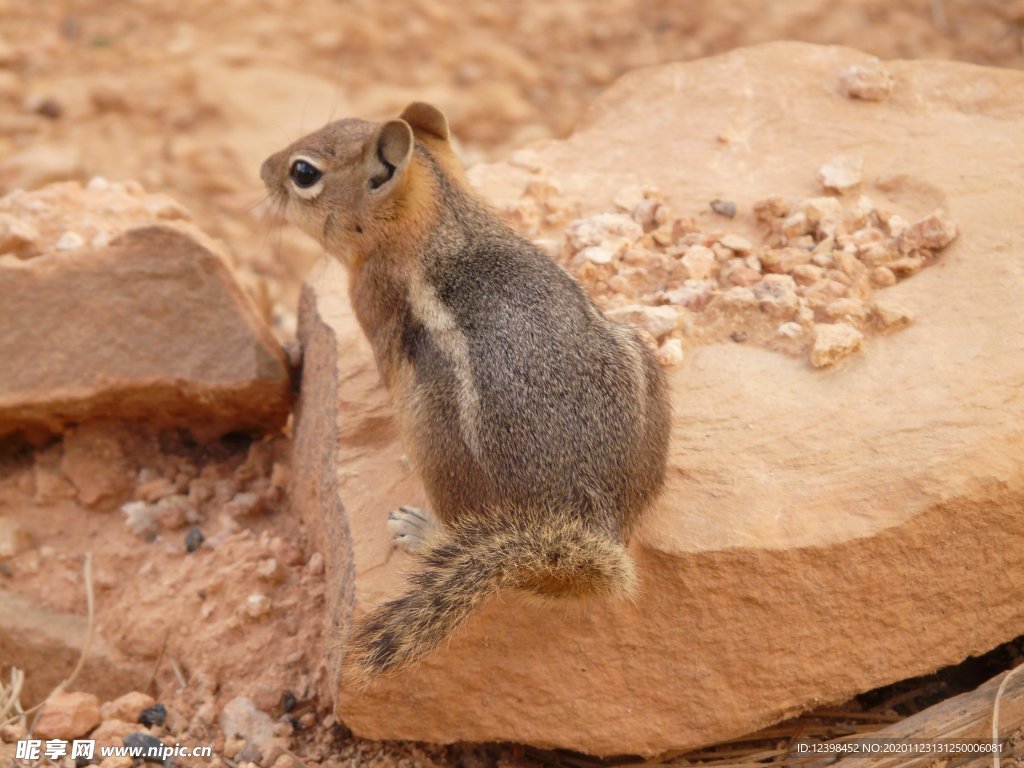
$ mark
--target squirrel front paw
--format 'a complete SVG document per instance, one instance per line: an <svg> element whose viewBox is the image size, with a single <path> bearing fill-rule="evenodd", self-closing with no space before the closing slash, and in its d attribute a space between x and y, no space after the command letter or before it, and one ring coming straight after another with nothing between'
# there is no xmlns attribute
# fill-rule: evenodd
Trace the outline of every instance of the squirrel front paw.
<svg viewBox="0 0 1024 768"><path fill-rule="evenodd" d="M396 547L410 553L421 550L428 535L435 526L434 516L425 510L411 506L403 505L399 509L391 511L388 516L387 525L393 536L393 541Z"/></svg>

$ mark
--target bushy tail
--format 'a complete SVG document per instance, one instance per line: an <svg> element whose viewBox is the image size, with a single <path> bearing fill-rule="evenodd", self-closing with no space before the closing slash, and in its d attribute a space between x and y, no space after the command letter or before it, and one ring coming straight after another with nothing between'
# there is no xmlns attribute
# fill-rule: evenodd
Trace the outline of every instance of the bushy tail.
<svg viewBox="0 0 1024 768"><path fill-rule="evenodd" d="M343 660L346 680L361 685L383 673L411 666L458 629L485 598L502 589L515 588L545 597L632 596L636 582L633 563L623 546L606 534L589 529L575 521L558 521L520 512L513 522L507 513L500 519L495 517L447 528L422 553L423 569L410 577L411 588L404 596L375 608L356 626Z"/></svg>

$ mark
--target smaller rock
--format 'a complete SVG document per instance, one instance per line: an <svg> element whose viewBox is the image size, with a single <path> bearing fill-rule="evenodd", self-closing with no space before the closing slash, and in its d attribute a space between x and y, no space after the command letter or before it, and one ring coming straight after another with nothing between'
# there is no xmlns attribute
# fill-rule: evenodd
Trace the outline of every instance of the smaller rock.
<svg viewBox="0 0 1024 768"><path fill-rule="evenodd" d="M244 697L238 697L228 702L222 710L219 719L222 730L227 738L237 737L259 746L274 736L274 722L268 714L258 709L250 698Z"/></svg>
<svg viewBox="0 0 1024 768"><path fill-rule="evenodd" d="M892 270L884 266L879 266L872 270L871 275L871 280L874 285L878 287L888 287L894 285L897 279Z"/></svg>
<svg viewBox="0 0 1024 768"><path fill-rule="evenodd" d="M867 318L868 310L861 301L851 298L840 298L829 303L825 308L825 313L830 319L862 322Z"/></svg>
<svg viewBox="0 0 1024 768"><path fill-rule="evenodd" d="M240 754L246 745L246 741L242 738L230 736L225 741L223 751L224 756L229 759L233 760Z"/></svg>
<svg viewBox="0 0 1024 768"><path fill-rule="evenodd" d="M800 337L803 333L803 327L798 323L790 321L780 325L777 330L778 335L788 338L794 339Z"/></svg>
<svg viewBox="0 0 1024 768"><path fill-rule="evenodd" d="M950 244L958 235L958 228L955 222L946 216L942 209L937 209L928 216L914 223L907 228L900 239L901 249L905 251L916 249L940 250Z"/></svg>
<svg viewBox="0 0 1024 768"><path fill-rule="evenodd" d="M701 245L693 245L688 248L682 257L681 262L686 269L689 278L695 280L707 280L713 277L718 266L718 262L713 251L709 248Z"/></svg>
<svg viewBox="0 0 1024 768"><path fill-rule="evenodd" d="M185 543L186 551L190 553L194 552L199 549L199 548L205 540L205 536L202 531L197 525L190 527L185 536Z"/></svg>
<svg viewBox="0 0 1024 768"><path fill-rule="evenodd" d="M298 703L296 696L292 691L287 690L282 693L281 700L281 708L285 713L289 713L293 711ZM275 728L275 734L277 731L276 726Z"/></svg>
<svg viewBox="0 0 1024 768"><path fill-rule="evenodd" d="M658 357L661 364L667 367L675 366L681 364L684 357L682 345L680 339L670 338L665 341L658 349Z"/></svg>
<svg viewBox="0 0 1024 768"><path fill-rule="evenodd" d="M839 192L845 192L860 185L862 181L863 159L858 157L842 156L831 160L819 169L819 181L826 190L833 190Z"/></svg>
<svg viewBox="0 0 1024 768"><path fill-rule="evenodd" d="M169 755L164 755L165 747L162 741L147 733L141 731L137 731L127 735L123 739L123 743L126 748L138 751L144 762L155 762L167 765L174 761Z"/></svg>
<svg viewBox="0 0 1024 768"><path fill-rule="evenodd" d="M797 211L783 219L781 226L781 232L789 238L794 238L799 237L807 233L810 229L811 225L805 212L801 211Z"/></svg>
<svg viewBox="0 0 1024 768"><path fill-rule="evenodd" d="M745 265L741 265L729 271L728 275L729 281L734 285L749 287L760 281L762 277L761 273Z"/></svg>
<svg viewBox="0 0 1024 768"><path fill-rule="evenodd" d="M320 552L314 552L310 556L305 568L307 573L316 576L324 574L324 559Z"/></svg>
<svg viewBox="0 0 1024 768"><path fill-rule="evenodd" d="M83 247L86 242L83 236L74 231L64 231L58 239L55 246L58 251L68 251Z"/></svg>
<svg viewBox="0 0 1024 768"><path fill-rule="evenodd" d="M224 507L224 511L235 517L243 517L254 516L262 513L264 506L264 500L259 494L252 492L242 492L236 494Z"/></svg>
<svg viewBox="0 0 1024 768"><path fill-rule="evenodd" d="M777 316L793 315L799 305L799 298L796 292L796 283L790 275L774 274L764 275L760 282L754 285L752 291L754 296L760 303L761 308L770 314Z"/></svg>
<svg viewBox="0 0 1024 768"><path fill-rule="evenodd" d="M727 248L740 255L746 255L752 250L753 246L749 240L738 235L730 234L721 238L719 242Z"/></svg>
<svg viewBox="0 0 1024 768"><path fill-rule="evenodd" d="M260 593L256 593L251 595L247 598L245 606L246 612L250 617L255 619L263 617L270 613L272 606L272 601L267 595Z"/></svg>
<svg viewBox="0 0 1024 768"><path fill-rule="evenodd" d="M818 324L815 329L815 338L811 354L810 363L817 368L821 368L829 366L841 359L859 350L863 341L863 334L847 322L833 324Z"/></svg>
<svg viewBox="0 0 1024 768"><path fill-rule="evenodd" d="M907 326L914 320L914 314L908 309L894 301L885 299L876 300L872 308L871 314L881 332L886 333L894 331Z"/></svg>
<svg viewBox="0 0 1024 768"><path fill-rule="evenodd" d="M23 258L38 253L39 249L38 243L40 239L40 234L34 226L21 218L8 213L1 213L0 218L0 254L11 253Z"/></svg>
<svg viewBox="0 0 1024 768"><path fill-rule="evenodd" d="M263 758L259 761L262 768L271 768L282 755L286 754L291 745L289 740L283 737L275 736L262 744L260 750Z"/></svg>
<svg viewBox="0 0 1024 768"><path fill-rule="evenodd" d="M753 211L757 220L762 223L771 225L774 219L784 218L790 214L790 204L785 198L779 197L771 197L756 202L753 207Z"/></svg>
<svg viewBox="0 0 1024 768"><path fill-rule="evenodd" d="M757 302L757 298L752 290L746 287L736 286L724 292L720 297L719 301L721 305L730 308L743 309L756 306Z"/></svg>
<svg viewBox="0 0 1024 768"><path fill-rule="evenodd" d="M624 252L628 247L639 241L643 234L643 228L630 215L619 213L601 213L571 222L566 229L566 238L573 251L578 252L590 246L605 246L617 254Z"/></svg>
<svg viewBox="0 0 1024 768"><path fill-rule="evenodd" d="M846 68L840 72L839 81L841 91L846 97L870 101L880 101L885 99L891 94L894 82L891 74L877 62L865 65L854 65Z"/></svg>
<svg viewBox="0 0 1024 768"><path fill-rule="evenodd" d="M128 722L137 722L141 712L155 703L153 697L141 692L134 691L125 694L111 701L104 703L99 711L104 721L112 719Z"/></svg>
<svg viewBox="0 0 1024 768"><path fill-rule="evenodd" d="M711 210L720 215L730 218L734 218L737 212L736 204L733 202L720 199L715 199L710 202L710 206Z"/></svg>
<svg viewBox="0 0 1024 768"><path fill-rule="evenodd" d="M284 570L276 558L271 557L261 561L256 568L256 572L259 577L272 583L280 582L284 575Z"/></svg>
<svg viewBox="0 0 1024 768"><path fill-rule="evenodd" d="M678 312L671 306L656 306L630 305L625 307L609 310L605 315L610 319L616 322L632 324L646 331L658 341L675 329L678 319Z"/></svg>
<svg viewBox="0 0 1024 768"><path fill-rule="evenodd" d="M136 498L143 501L152 502L158 501L163 498L174 494L177 490L176 484L168 478L164 477L159 477L144 482L137 486L135 493Z"/></svg>
<svg viewBox="0 0 1024 768"><path fill-rule="evenodd" d="M617 255L610 249L603 246L588 246L577 253L575 260L576 263L588 262L599 265L608 264L612 263Z"/></svg>
<svg viewBox="0 0 1024 768"><path fill-rule="evenodd" d="M99 746L122 746L124 737L137 730L137 725L134 721L128 722L118 719L104 718L103 722L89 734L90 739L94 739Z"/></svg>
<svg viewBox="0 0 1024 768"><path fill-rule="evenodd" d="M137 717L137 721L142 724L148 726L163 726L167 718L167 711L165 705L161 703L156 703L147 707L140 712Z"/></svg>
<svg viewBox="0 0 1024 768"><path fill-rule="evenodd" d="M33 540L31 534L19 522L7 517L0 517L0 560L11 558L32 548Z"/></svg>
<svg viewBox="0 0 1024 768"><path fill-rule="evenodd" d="M35 735L43 739L59 739L68 740L82 737L101 723L100 702L95 695L83 692L58 692L48 698L33 729Z"/></svg>
<svg viewBox="0 0 1024 768"><path fill-rule="evenodd" d="M182 494L174 494L160 499L155 505L156 513L159 523L164 529L175 530L183 527L196 518L196 514L187 496Z"/></svg>
<svg viewBox="0 0 1024 768"><path fill-rule="evenodd" d="M139 501L134 501L121 505L121 510L125 515L127 524L135 535L147 541L153 541L159 534L161 529L155 505Z"/></svg>

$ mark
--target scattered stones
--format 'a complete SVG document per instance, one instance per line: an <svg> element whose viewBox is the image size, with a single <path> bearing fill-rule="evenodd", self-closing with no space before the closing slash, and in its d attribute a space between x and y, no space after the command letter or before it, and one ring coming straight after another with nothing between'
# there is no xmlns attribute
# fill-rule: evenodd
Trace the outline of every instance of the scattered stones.
<svg viewBox="0 0 1024 768"><path fill-rule="evenodd" d="M863 334L850 324L841 322L833 324L822 323L815 326L815 336L810 359L812 365L817 368L826 367L832 365L839 360L859 350L863 340Z"/></svg>
<svg viewBox="0 0 1024 768"><path fill-rule="evenodd" d="M131 723L138 721L140 715L145 709L154 705L155 701L152 696L138 691L132 691L104 704L100 707L100 714L103 720L118 720Z"/></svg>
<svg viewBox="0 0 1024 768"><path fill-rule="evenodd" d="M831 160L821 167L819 171L819 180L824 188L842 193L850 190L860 185L862 180L863 159L858 157L841 156Z"/></svg>
<svg viewBox="0 0 1024 768"><path fill-rule="evenodd" d="M842 70L839 77L840 90L846 97L870 101L880 101L886 99L892 92L894 81L892 75L877 61L871 64L863 65L853 65Z"/></svg>
<svg viewBox="0 0 1024 768"><path fill-rule="evenodd" d="M736 216L737 210L735 203L729 201L718 199L714 199L709 204L711 209L718 214L731 219Z"/></svg>
<svg viewBox="0 0 1024 768"><path fill-rule="evenodd" d="M49 697L33 729L35 735L43 739L61 739L68 740L82 737L101 722L99 699L91 693L79 692L58 692Z"/></svg>
<svg viewBox="0 0 1024 768"><path fill-rule="evenodd" d="M701 232L690 219L673 218L658 189L628 187L615 196L616 206L630 213L595 214L573 222L567 231L561 260L577 276L609 317L634 324L649 332L659 345L660 357L666 365L682 361L675 345L665 346L670 339L680 340L679 353L686 346L685 338L708 340L741 334L745 340L791 354L810 354L814 343L813 324L845 322L861 330L885 330L877 317L868 322L873 292L911 276L932 262L956 237L957 225L939 209L911 225L899 216L880 210L863 194L848 208L834 195L792 200L774 196L753 204L754 220L768 231L763 245L735 233ZM824 169L823 175L836 187L851 188L860 182L860 159L839 158ZM728 313L728 323L716 322L722 312ZM673 317L671 307L689 310ZM797 342L779 345L779 338Z"/></svg>

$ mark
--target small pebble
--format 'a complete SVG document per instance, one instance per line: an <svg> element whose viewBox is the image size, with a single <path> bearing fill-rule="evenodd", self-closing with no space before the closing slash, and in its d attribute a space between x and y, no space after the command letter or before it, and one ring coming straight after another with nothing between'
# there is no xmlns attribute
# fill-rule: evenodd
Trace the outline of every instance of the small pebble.
<svg viewBox="0 0 1024 768"><path fill-rule="evenodd" d="M187 552L191 553L196 551L201 545L205 539L205 537L201 529L197 526L190 527L185 536L185 545Z"/></svg>
<svg viewBox="0 0 1024 768"><path fill-rule="evenodd" d="M162 751L164 747L163 742L149 734L140 731L129 734L123 738L123 743L126 748L141 750L145 761L150 762L160 762L166 765L172 764L172 760L170 757L162 758Z"/></svg>
<svg viewBox="0 0 1024 768"><path fill-rule="evenodd" d="M710 208L717 214L730 218L734 218L737 212L736 204L730 201L716 199L711 201Z"/></svg>
<svg viewBox="0 0 1024 768"><path fill-rule="evenodd" d="M738 235L730 234L721 238L719 242L727 248L736 253L742 255L749 253L753 247L749 240Z"/></svg>
<svg viewBox="0 0 1024 768"><path fill-rule="evenodd" d="M78 233L70 230L63 233L58 240L56 244L57 251L67 251L76 249L85 245L85 239Z"/></svg>
<svg viewBox="0 0 1024 768"><path fill-rule="evenodd" d="M890 95L893 87L893 76L876 61L866 65L854 65L846 68L840 74L840 89L847 97L870 101L882 101Z"/></svg>
<svg viewBox="0 0 1024 768"><path fill-rule="evenodd" d="M147 726L160 726L164 724L167 716L167 711L165 705L161 703L158 703L143 710L138 717L138 722Z"/></svg>
<svg viewBox="0 0 1024 768"><path fill-rule="evenodd" d="M247 614L252 618L260 618L270 613L272 606L272 602L269 597L261 593L251 594L247 599L245 606Z"/></svg>
<svg viewBox="0 0 1024 768"><path fill-rule="evenodd" d="M292 712L297 704L297 700L295 694L291 691L286 691L282 694L281 703L282 710L287 713Z"/></svg>
<svg viewBox="0 0 1024 768"><path fill-rule="evenodd" d="M845 192L858 186L862 181L863 159L855 157L843 156L834 158L820 168L819 173L819 180L825 189L840 192Z"/></svg>

